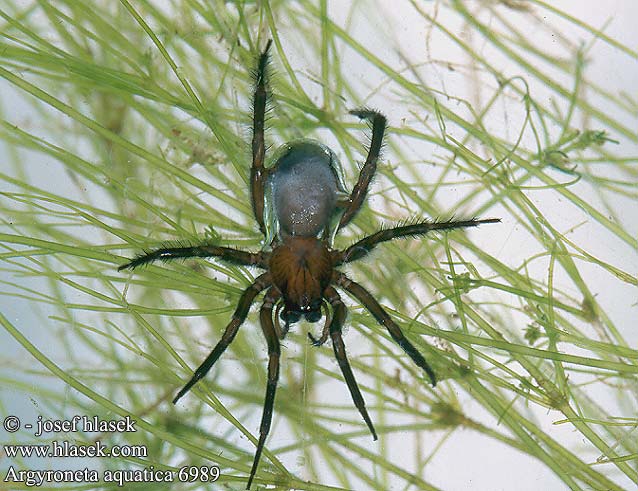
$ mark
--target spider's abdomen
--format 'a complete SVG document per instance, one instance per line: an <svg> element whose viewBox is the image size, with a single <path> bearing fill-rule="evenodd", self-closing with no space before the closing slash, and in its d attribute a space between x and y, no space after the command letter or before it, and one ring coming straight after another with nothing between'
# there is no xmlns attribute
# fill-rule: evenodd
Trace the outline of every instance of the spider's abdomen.
<svg viewBox="0 0 638 491"><path fill-rule="evenodd" d="M273 284L282 292L287 309L301 312L319 309L323 293L330 281L332 272L332 259L329 251L322 241L313 237L288 237L272 251L269 262L269 268Z"/></svg>
<svg viewBox="0 0 638 491"><path fill-rule="evenodd" d="M327 227L336 210L337 197L340 187L335 168L335 156L328 148L317 142L304 140L287 144L274 166L273 171L269 178L273 210L281 235L314 237Z"/></svg>

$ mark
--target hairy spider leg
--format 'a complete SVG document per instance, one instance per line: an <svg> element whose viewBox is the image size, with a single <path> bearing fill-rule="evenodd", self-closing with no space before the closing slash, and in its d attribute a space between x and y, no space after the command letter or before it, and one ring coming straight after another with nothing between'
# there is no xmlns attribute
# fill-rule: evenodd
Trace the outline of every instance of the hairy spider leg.
<svg viewBox="0 0 638 491"><path fill-rule="evenodd" d="M391 318L371 294L363 287L357 283L351 280L344 273L336 273L336 284L351 294L373 315L377 322L386 328L395 342L408 354L415 364L424 370L430 379L433 386L436 386L436 377L432 369L421 354L408 340L404 335L399 327Z"/></svg>
<svg viewBox="0 0 638 491"><path fill-rule="evenodd" d="M256 296L263 290L270 285L270 277L269 273L264 273L258 277L249 287L245 289L239 301L236 309L220 340L209 355L194 373L194 374L187 384L181 389L172 402L176 404L199 380L205 376L229 345L231 344L241 325L245 320L252 304Z"/></svg>
<svg viewBox="0 0 638 491"><path fill-rule="evenodd" d="M280 312L285 305L283 302L279 302L276 306L274 317L274 327L277 335L280 340L284 339L287 333L281 328L280 319Z"/></svg>
<svg viewBox="0 0 638 491"><path fill-rule="evenodd" d="M129 262L118 267L118 272L127 269L134 269L142 265L148 264L158 260L164 262L177 259L184 259L192 257L216 257L231 263L248 266L263 266L264 262L262 253L255 253L224 247L205 245L199 246L177 247L166 247L157 249L138 256Z"/></svg>
<svg viewBox="0 0 638 491"><path fill-rule="evenodd" d="M333 308L333 317L329 328L334 352L349 390L354 403L367 425L375 441L378 439L376 432L365 406L365 402L360 391L346 355L345 344L343 340L341 331L346 317L346 308L336 290L331 287L325 289L325 294Z"/></svg>
<svg viewBox="0 0 638 491"><path fill-rule="evenodd" d="M251 485L256 473L267 436L270 430L272 420L274 403L279 374L280 356L280 349L279 338L275 329L272 317L273 306L282 295L276 288L272 288L267 291L260 313L260 322L264 336L267 342L269 359L268 366L268 370L267 385L258 443L246 489L250 489Z"/></svg>
<svg viewBox="0 0 638 491"><path fill-rule="evenodd" d="M360 172L358 180L352 191L350 196L345 205L345 210L340 220L338 229L342 228L352 220L361 207L366 197L369 185L374 176L377 166L377 162L381 151L386 124L386 119L384 115L376 111L364 109L350 111L350 113L362 119L366 119L371 123L372 129L372 134L368 154L365 163Z"/></svg>
<svg viewBox="0 0 638 491"><path fill-rule="evenodd" d="M436 230L448 230L478 226L487 223L496 223L502 220L494 218L486 219L478 219L474 218L470 220L460 221L429 221L406 225L378 231L360 240L342 251L337 252L333 259L335 266L360 259L366 255L379 243L403 237L415 237L427 234L428 232Z"/></svg>
<svg viewBox="0 0 638 491"><path fill-rule="evenodd" d="M259 58L255 74L255 90L253 100L253 128L252 145L251 190L251 197L254 216L259 225L260 230L265 237L266 231L264 223L264 183L266 179L266 170L264 166L265 150L264 129L266 108L268 100L266 73L269 57L269 50L273 40L269 40Z"/></svg>

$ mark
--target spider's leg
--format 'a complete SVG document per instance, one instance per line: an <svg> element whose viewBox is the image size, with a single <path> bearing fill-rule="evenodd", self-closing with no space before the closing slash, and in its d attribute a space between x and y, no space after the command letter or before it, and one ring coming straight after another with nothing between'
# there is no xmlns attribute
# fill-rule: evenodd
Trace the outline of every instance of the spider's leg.
<svg viewBox="0 0 638 491"><path fill-rule="evenodd" d="M157 249L138 256L128 262L118 267L118 272L127 269L134 269L139 266L151 263L158 260L164 262L176 259L182 259L194 257L216 257L229 262L236 264L248 266L254 265L261 266L266 265L262 253L252 253L231 248L208 245L199 245L201 246L177 247L166 247Z"/></svg>
<svg viewBox="0 0 638 491"><path fill-rule="evenodd" d="M337 252L334 257L335 266L357 260L365 256L379 243L392 240L396 238L421 236L435 230L449 230L461 228L474 227L482 224L499 222L502 220L496 218L484 219L479 219L473 218L469 220L459 221L428 221L417 223L381 230L362 239L342 251Z"/></svg>
<svg viewBox="0 0 638 491"><path fill-rule="evenodd" d="M365 163L360 172L358 180L345 204L345 210L340 220L338 228L342 228L349 223L359 210L367 194L369 185L375 174L378 160L381 150L386 124L386 119L384 115L376 111L364 109L350 111L350 113L362 119L366 119L370 122L372 129L372 133L369 150Z"/></svg>
<svg viewBox="0 0 638 491"><path fill-rule="evenodd" d="M408 340L404 335L399 327L369 292L359 284L351 280L344 273L337 273L336 284L351 294L374 316L378 323L385 327L389 332L394 341L408 354L415 364L424 370L430 379L434 387L436 384L436 377L432 369L418 350Z"/></svg>
<svg viewBox="0 0 638 491"><path fill-rule="evenodd" d="M204 377L233 340L239 328L244 321L256 296L264 289L270 285L270 277L269 273L264 273L257 278L243 293L240 299L231 321L227 326L220 340L213 350L205 360L199 367L189 381L179 392L173 400L174 404L192 388L200 379Z"/></svg>
<svg viewBox="0 0 638 491"><path fill-rule="evenodd" d="M354 403L367 425L372 435L374 440L377 440L377 435L371 420L366 409L363 397L359 389L355 378L347 358L345 346L342 336L341 330L346 316L346 308L335 289L329 286L325 291L325 295L333 307L333 316L329 329L335 356L341 369Z"/></svg>
<svg viewBox="0 0 638 491"><path fill-rule="evenodd" d="M269 40L264 50L259 57L257 66L255 72L255 90L253 100L253 125L252 148L251 189L251 197L253 210L255 218L259 225L262 234L266 234L263 215L264 215L264 186L266 175L266 171L264 167L265 149L264 133L265 117L268 95L266 87L267 83L266 79L267 75L266 71L269 57L269 51L272 41Z"/></svg>
<svg viewBox="0 0 638 491"><path fill-rule="evenodd" d="M272 314L273 306L279 298L281 294L272 287L267 293L260 311L260 321L263 332L267 342L269 355L267 385L263 411L260 427L260 434L254 459L246 489L250 489L253 480L259 464L260 459L271 425L275 396L279 374L280 348L279 340L273 323Z"/></svg>

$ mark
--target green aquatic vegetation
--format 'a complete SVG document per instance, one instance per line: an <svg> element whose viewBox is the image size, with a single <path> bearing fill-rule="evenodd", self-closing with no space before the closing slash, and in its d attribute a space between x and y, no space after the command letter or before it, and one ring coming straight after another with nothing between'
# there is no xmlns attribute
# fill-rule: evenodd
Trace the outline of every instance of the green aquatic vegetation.
<svg viewBox="0 0 638 491"><path fill-rule="evenodd" d="M273 38L273 103L267 136L272 147L303 136L319 139L335 150L344 166L346 184L352 187L362 158L362 124L346 112L366 104L386 112L390 125L383 158L366 207L336 245L340 248L388 224L420 217L501 217L503 224L387 245L348 272L366 282L432 366L441 382L434 389L369 314L352 300L345 343L381 441L374 446L350 400L329 346L313 349L302 324L286 338L274 425L254 484L276 484L282 489L455 489L454 484L429 471L454 439L499 442L571 489L633 489L638 481L635 397L638 353L630 319L635 306L636 219L630 212L638 197L636 98L612 83L603 86L589 69L602 48L628 66L637 62L638 52L623 40L545 2L400 2L397 8L423 27L406 38L377 2L353 2L344 16L326 2L178 2L18 2L0 7L0 76L3 83L0 178L1 337L10 348L0 355L3 415L20 399L32 410L56 418L77 414L135 418L139 432L103 438L109 443L146 445L149 455L98 462L106 467L176 469L183 465L219 465L225 486L243 490L250 468L263 398L266 351L253 311L226 355L184 403L174 406L169 402L218 339L241 293L257 271L210 260L151 266L130 276L115 270L134 254L167 241L205 241L254 251L262 247L248 198L251 68L266 39ZM18 443L47 441L18 432L9 438ZM553 425L537 424L546 414Z"/></svg>

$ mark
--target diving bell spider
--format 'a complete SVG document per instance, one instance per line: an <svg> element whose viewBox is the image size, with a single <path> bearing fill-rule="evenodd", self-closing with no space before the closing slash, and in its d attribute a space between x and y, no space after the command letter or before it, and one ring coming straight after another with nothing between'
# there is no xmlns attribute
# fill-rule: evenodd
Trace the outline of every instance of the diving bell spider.
<svg viewBox="0 0 638 491"><path fill-rule="evenodd" d="M286 145L272 167L265 168L264 122L268 97L266 77L271 41L269 41L259 57L255 73L252 155L250 185L253 213L263 235L267 236L266 221L273 217L277 231L268 248L256 253L206 244L183 247L164 247L139 256L117 269L132 269L157 260L165 261L194 257L214 257L238 265L259 267L265 270L242 294L232 318L217 345L174 399L174 404L206 375L233 340L258 294L266 290L260 313L260 324L268 346L268 380L257 448L246 489L251 486L270 427L279 372L280 345L290 326L304 316L307 321L313 323L321 319L325 308L326 320L319 338L308 335L314 346L320 346L330 337L336 358L354 402L375 440L377 435L347 358L342 332L347 310L335 287L341 288L358 300L389 333L393 339L427 375L434 386L436 382L435 374L424 358L404 335L399 327L369 292L335 268L364 257L379 243L402 237L422 236L433 230L448 230L501 221L497 219L454 221L425 221L382 230L362 239L343 250L333 250L330 245L331 235L350 223L362 205L375 172L386 126L386 118L380 113L366 108L349 112L370 123L372 131L369 151L357 182L348 198L338 199L342 190L336 171L336 157L332 151L318 142L306 140L295 141ZM269 204L265 204L264 193L266 185L271 194ZM278 317L285 322L283 328Z"/></svg>

